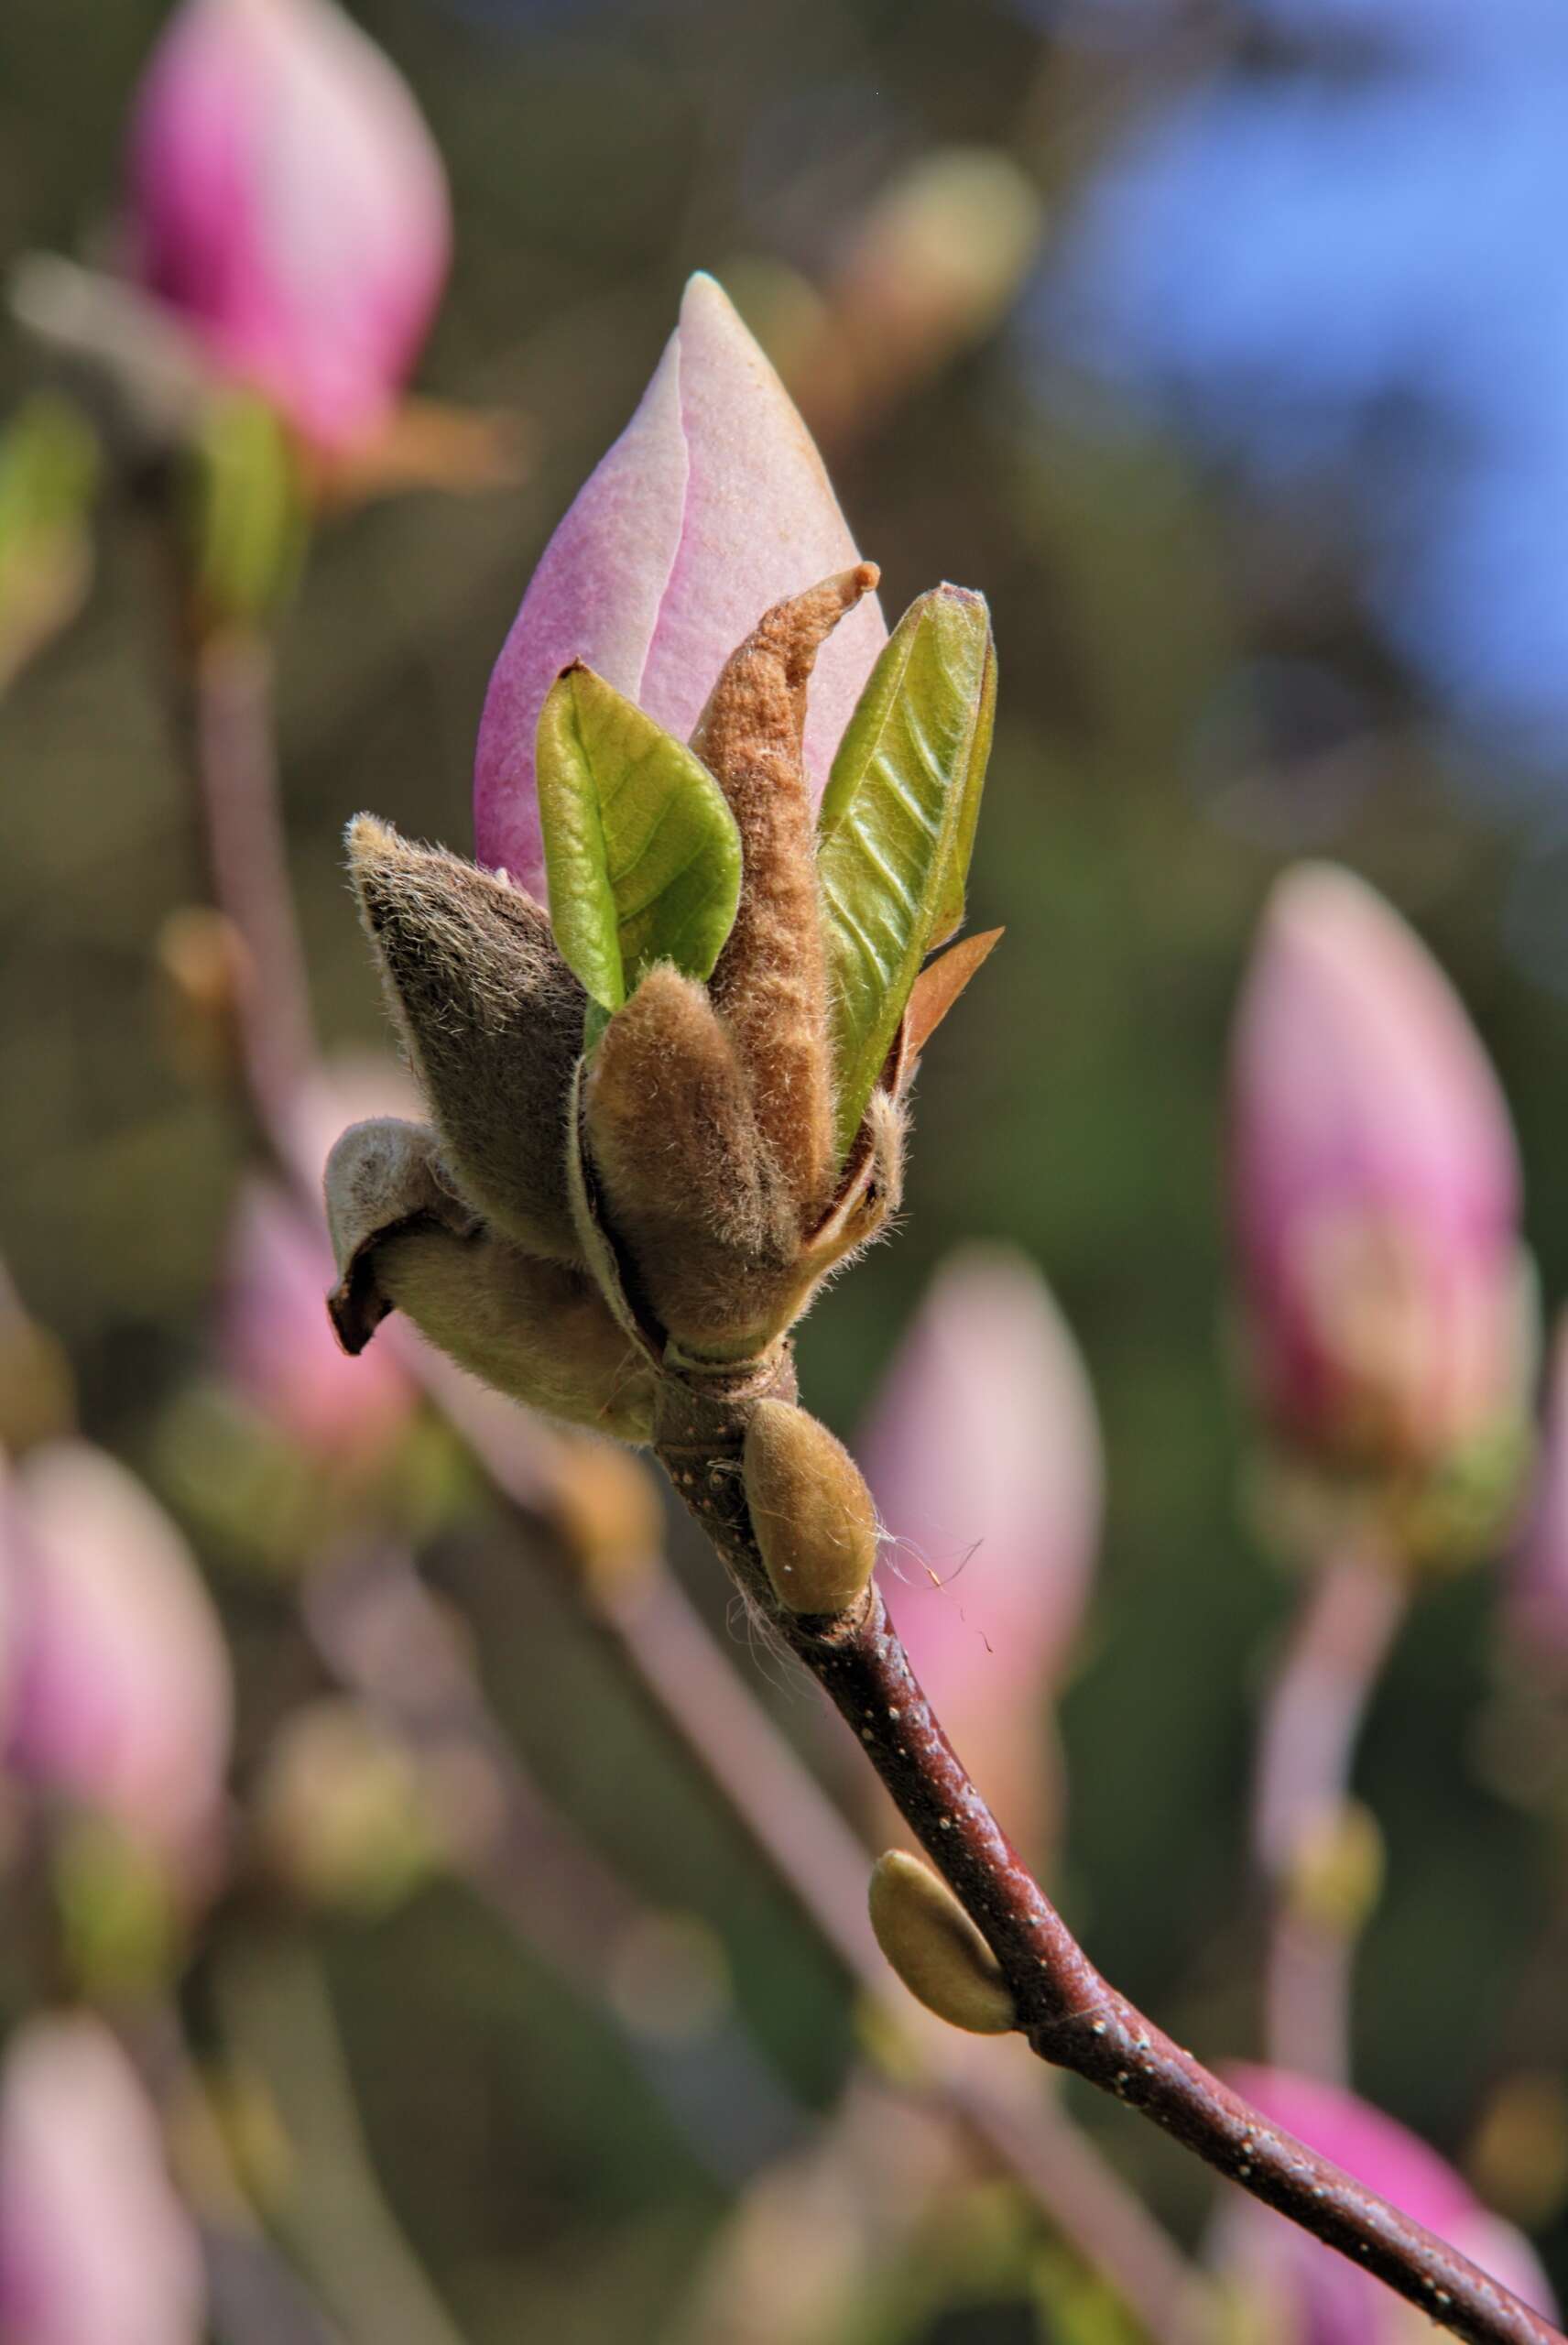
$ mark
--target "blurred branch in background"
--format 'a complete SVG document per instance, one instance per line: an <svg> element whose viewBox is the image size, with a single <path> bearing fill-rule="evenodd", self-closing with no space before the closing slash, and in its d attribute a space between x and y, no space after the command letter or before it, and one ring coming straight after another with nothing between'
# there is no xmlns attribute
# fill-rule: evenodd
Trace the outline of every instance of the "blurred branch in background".
<svg viewBox="0 0 1568 2345"><path fill-rule="evenodd" d="M1376 1820L1349 1794L1357 1734L1407 1606L1396 1568L1380 1557L1354 1554L1320 1564L1307 1588L1286 1652L1265 1701L1257 1763L1254 1849L1274 1901L1266 1981L1266 2043L1274 2064L1343 2085L1351 2078L1350 1974L1358 1935L1377 1897L1382 1852Z"/></svg>

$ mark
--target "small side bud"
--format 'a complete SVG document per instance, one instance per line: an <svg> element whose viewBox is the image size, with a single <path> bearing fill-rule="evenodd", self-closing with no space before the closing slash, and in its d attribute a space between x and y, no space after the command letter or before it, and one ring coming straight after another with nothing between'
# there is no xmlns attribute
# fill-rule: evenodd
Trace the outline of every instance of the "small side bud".
<svg viewBox="0 0 1568 2345"><path fill-rule="evenodd" d="M833 1166L833 1101L826 964L820 926L813 810L802 763L807 688L818 650L838 621L877 584L876 566L862 563L772 607L725 664L693 735L692 746L718 780L740 829L745 876L737 918L710 981L713 997L751 1074L759 1128L788 1178L801 1217L812 1222L827 1205Z"/></svg>
<svg viewBox="0 0 1568 2345"><path fill-rule="evenodd" d="M976 2034L1007 2034L1018 2025L1014 2001L990 1948L944 1881L921 1860L901 1850L887 1851L871 1871L869 1911L874 1934L888 1963L912 1995L935 2015L959 2029Z"/></svg>
<svg viewBox="0 0 1568 2345"><path fill-rule="evenodd" d="M789 1402L768 1399L757 1402L749 1418L743 1452L743 1470L753 1526L770 1582L780 1604L794 1614L839 1614L855 1604L869 1583L877 1559L877 1532L874 1502L860 1471L844 1446L817 1420Z"/></svg>
<svg viewBox="0 0 1568 2345"><path fill-rule="evenodd" d="M533 1254L566 1261L579 1259L566 1185L567 1106L573 1068L582 1045L585 997L557 950L546 912L522 891L443 851L410 845L388 826L362 814L348 828L350 868L366 929L383 968L388 998L458 1182L496 1227Z"/></svg>

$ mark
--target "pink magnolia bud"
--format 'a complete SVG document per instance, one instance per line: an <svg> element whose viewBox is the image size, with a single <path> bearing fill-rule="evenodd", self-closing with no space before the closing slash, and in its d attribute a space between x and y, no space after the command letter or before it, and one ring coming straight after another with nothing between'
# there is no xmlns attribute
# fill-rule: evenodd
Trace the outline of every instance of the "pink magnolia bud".
<svg viewBox="0 0 1568 2345"><path fill-rule="evenodd" d="M1040 1849L1047 1836L1054 1768L1047 1706L1079 1625L1095 1558L1102 1512L1102 1455L1094 1405L1081 1359L1045 1282L1027 1259L998 1247L964 1249L938 1272L855 1445L891 1546L880 1568L881 1587L916 1672L967 1766L1020 1847Z"/></svg>
<svg viewBox="0 0 1568 2345"><path fill-rule="evenodd" d="M1520 1652L1546 1661L1559 1671L1568 1664L1568 1315L1559 1318L1554 1341L1535 1493L1511 1575L1508 1606L1509 1624Z"/></svg>
<svg viewBox="0 0 1568 2345"><path fill-rule="evenodd" d="M677 328L633 418L561 522L536 571L491 680L477 747L474 819L477 857L543 897L543 856L534 786L535 732L545 693L563 667L580 658L681 739L689 738L724 662L770 605L859 561L815 445L780 382L718 284L701 274L688 282ZM816 661L806 732L807 768L819 795L841 736L887 634L877 599L868 595L835 631Z"/></svg>
<svg viewBox="0 0 1568 2345"><path fill-rule="evenodd" d="M5 1724L8 1764L40 1790L107 1813L162 1856L183 1879L200 1875L212 1854L222 1810L233 1711L229 1665L217 1618L192 1558L174 1527L133 1477L103 1453L78 1442L57 1442L28 1454L6 1488L0 1515L0 1566L7 1584L10 1689Z"/></svg>
<svg viewBox="0 0 1568 2345"><path fill-rule="evenodd" d="M1261 2115L1334 2163L1488 2272L1550 2319L1557 2318L1551 2286L1523 2235L1485 2208L1457 2174L1424 2143L1386 2115L1343 2089L1278 2070L1245 2067L1231 2071L1230 2082ZM1407 2306L1380 2283L1273 2212L1238 2196L1225 2209L1216 2230L1214 2260L1247 2289L1260 2317L1258 2334L1300 2340L1300 2345L1404 2345L1419 2325Z"/></svg>
<svg viewBox="0 0 1568 2345"><path fill-rule="evenodd" d="M1498 1084L1454 992L1412 933L1365 882L1332 866L1303 866L1286 875L1269 901L1233 1043L1232 1184L1250 1363L1259 1403L1279 1431L1303 1447L1381 1465L1438 1465L1516 1417L1531 1358L1519 1233L1519 1185L1513 1135Z"/></svg>
<svg viewBox="0 0 1568 2345"><path fill-rule="evenodd" d="M8 2345L197 2345L205 2333L201 2254L193 2225L170 2187L154 2113L114 2036L94 2018L35 2017L14 2038L0 2076L0 2331Z"/></svg>
<svg viewBox="0 0 1568 2345"><path fill-rule="evenodd" d="M423 118L393 66L331 0L183 0L150 61L136 106L129 160L134 261L144 285L182 315L215 366L257 387L318 446L337 450L365 440L385 418L423 342L443 286L450 259L449 202L442 167Z"/></svg>

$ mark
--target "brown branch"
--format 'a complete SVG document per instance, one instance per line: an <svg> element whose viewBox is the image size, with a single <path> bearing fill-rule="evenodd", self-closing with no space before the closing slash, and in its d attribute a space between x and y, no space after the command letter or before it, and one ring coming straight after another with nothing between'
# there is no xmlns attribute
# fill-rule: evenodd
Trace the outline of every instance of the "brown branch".
<svg viewBox="0 0 1568 2345"><path fill-rule="evenodd" d="M1247 2192L1369 2272L1451 2332L1485 2345L1562 2345L1561 2332L1462 2255L1258 2113L1103 1980L990 1814L923 1695L874 1584L856 1610L817 1621L783 1614L772 1601L747 1511L739 1459L752 1392L728 1390L717 1380L665 1383L655 1445L681 1498L706 1532L746 1597L816 1678L855 1735L923 1849L987 1940L1014 1997L1019 2030L1040 2058L1070 2070L1138 2110ZM772 1397L790 1397L793 1375L786 1364L768 1383Z"/></svg>

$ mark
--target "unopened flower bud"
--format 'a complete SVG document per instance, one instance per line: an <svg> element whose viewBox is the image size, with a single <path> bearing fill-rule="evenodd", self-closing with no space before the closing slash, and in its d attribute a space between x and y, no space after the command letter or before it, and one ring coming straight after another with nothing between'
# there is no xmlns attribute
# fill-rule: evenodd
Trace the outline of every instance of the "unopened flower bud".
<svg viewBox="0 0 1568 2345"><path fill-rule="evenodd" d="M1026 1856L1040 1861L1049 1848L1057 1797L1051 1701L1069 1664L1091 1590L1103 1515L1104 1466L1094 1394L1071 1331L1036 1265L1001 1246L963 1248L941 1267L906 1334L855 1444L888 1536L879 1576L889 1610L919 1677L966 1763Z"/></svg>
<svg viewBox="0 0 1568 2345"><path fill-rule="evenodd" d="M873 1929L885 1957L910 1993L938 2017L966 2033L1008 2034L1018 2025L1014 2001L990 1948L947 1884L922 1860L902 1850L888 1850L877 1861L870 1877L869 1909Z"/></svg>
<svg viewBox="0 0 1568 2345"><path fill-rule="evenodd" d="M492 678L476 753L474 822L478 859L542 895L545 865L534 778L536 732L543 701L563 668L583 660L680 740L688 739L725 661L772 605L855 562L856 551L815 447L771 366L717 283L699 274L687 286L678 327L631 422L578 496L539 562ZM887 632L874 597L868 595L825 647L816 671L804 744L812 797L820 797L837 745Z"/></svg>
<svg viewBox="0 0 1568 2345"><path fill-rule="evenodd" d="M1233 1190L1252 1380L1259 1404L1286 1442L1321 1460L1386 1472L1443 1468L1519 1418L1530 1365L1519 1237L1519 1177L1512 1133L1497 1082L1450 986L1415 938L1374 891L1349 873L1322 865L1289 873L1270 901L1239 1017L1235 1045Z"/></svg>
<svg viewBox="0 0 1568 2345"><path fill-rule="evenodd" d="M214 366L263 390L309 441L329 450L362 442L383 422L424 338L446 277L450 252L449 204L442 165L411 95L389 61L332 0L183 0L156 49L139 94L130 155L132 256L142 284L182 318Z"/></svg>
<svg viewBox="0 0 1568 2345"><path fill-rule="evenodd" d="M841 1613L856 1603L869 1583L876 1561L877 1532L875 1506L863 1477L847 1451L821 1423L795 1405L770 1398L757 1402L748 1418L742 1464L751 1521L771 1585L780 1603L793 1614Z"/></svg>
<svg viewBox="0 0 1568 2345"><path fill-rule="evenodd" d="M156 2116L125 2054L102 2021L79 2015L33 2017L15 2034L0 2078L0 2335L23 2345L195 2345L207 2334L201 2252L194 2224L171 2188Z"/></svg>
<svg viewBox="0 0 1568 2345"><path fill-rule="evenodd" d="M60 1441L31 1452L0 1498L0 1563L8 1583L11 1692L5 1735L6 1761L24 1780L55 1797L111 1816L158 1857L180 1887L204 1887L218 1848L232 1719L231 1672L220 1624L195 1563L175 1527L131 1475L106 1456L78 1441Z"/></svg>

